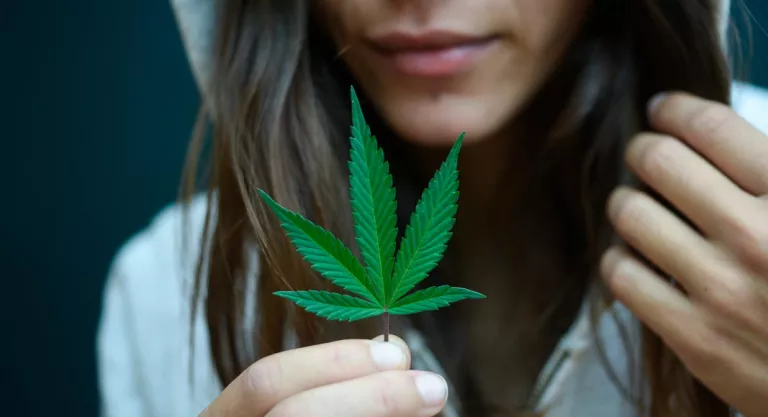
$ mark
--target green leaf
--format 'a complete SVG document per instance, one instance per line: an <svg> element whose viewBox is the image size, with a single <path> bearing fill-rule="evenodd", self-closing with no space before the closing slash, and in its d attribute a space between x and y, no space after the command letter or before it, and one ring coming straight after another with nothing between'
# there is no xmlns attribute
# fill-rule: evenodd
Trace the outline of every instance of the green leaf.
<svg viewBox="0 0 768 417"><path fill-rule="evenodd" d="M432 287L407 294L431 272L444 255L455 220L458 198L458 157L464 134L460 135L446 159L440 167L417 203L398 250L397 241L396 195L388 164L366 122L355 90L351 87L352 117L349 169L350 175L350 197L356 238L364 265L333 235L302 216L282 207L263 191L258 192L279 218L282 227L298 251L314 269L335 284L362 297L316 290L296 291L281 291L274 293L293 302L307 311L330 320L353 321L385 314L403 315L439 309L459 300L485 298L482 294L467 289L447 286ZM387 325L384 330L387 336L389 330Z"/></svg>
<svg viewBox="0 0 768 417"><path fill-rule="evenodd" d="M486 298L482 294L463 288L444 285L445 286L432 287L417 291L407 296L396 302L388 312L393 315L404 315L427 311L436 310L440 308L445 307L452 303L466 299L477 299Z"/></svg>
<svg viewBox="0 0 768 417"><path fill-rule="evenodd" d="M297 250L314 269L333 283L347 290L355 293L375 303L377 300L368 282L364 268L351 252L343 243L327 231L300 215L281 206L262 190L258 190L261 196L276 214L284 230L295 246Z"/></svg>
<svg viewBox="0 0 768 417"><path fill-rule="evenodd" d="M444 254L448 242L451 236L451 229L455 222L455 215L457 211L458 189L458 172L457 165L459 150L464 137L463 132L453 146L448 156L430 182L420 199L406 229L396 260L392 283L393 288L386 305L390 305L406 294L425 278L430 271L435 267Z"/></svg>
<svg viewBox="0 0 768 417"><path fill-rule="evenodd" d="M354 321L377 316L385 312L381 307L371 302L358 298L347 295L323 291L310 290L308 291L283 291L275 292L274 294L287 299L293 302L304 309L309 312L330 320L347 321Z"/></svg>
<svg viewBox="0 0 768 417"><path fill-rule="evenodd" d="M352 110L351 147L349 166L350 176L350 193L356 238L365 262L372 289L381 305L385 305L390 289L390 282L393 268L397 234L397 225L395 191L388 164L385 160L383 152L377 145L376 141L365 121L359 101L353 87L351 93Z"/></svg>

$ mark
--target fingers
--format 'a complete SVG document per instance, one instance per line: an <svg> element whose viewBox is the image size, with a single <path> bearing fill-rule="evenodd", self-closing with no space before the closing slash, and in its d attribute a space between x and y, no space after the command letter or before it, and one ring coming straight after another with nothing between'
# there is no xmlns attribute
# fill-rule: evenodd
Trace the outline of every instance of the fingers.
<svg viewBox="0 0 768 417"><path fill-rule="evenodd" d="M764 323L754 313L754 294L743 286L743 282L735 286L712 289L721 299L716 303L707 305L687 299L623 248L613 247L605 255L601 264L601 273L617 299L634 312L637 317L662 338L694 375L725 401L735 406L746 415L762 415L761 411L766 409L765 402L754 400L765 398L765 389L768 385L765 369L766 360L765 339L760 340L760 328L765 328ZM744 289L732 291L740 286Z"/></svg>
<svg viewBox="0 0 768 417"><path fill-rule="evenodd" d="M616 298L637 315L639 319L645 323L674 349L686 345L685 335L695 332L692 326L699 325L700 320L696 320L696 311L692 303L678 291L624 249L617 247L613 247L606 252L601 263L601 273L607 284Z"/></svg>
<svg viewBox="0 0 768 417"><path fill-rule="evenodd" d="M658 129L679 138L703 155L744 189L756 195L768 194L768 137L738 115L726 105L709 101L683 93L675 93L667 95L663 95L653 100L649 110L650 121Z"/></svg>
<svg viewBox="0 0 768 417"><path fill-rule="evenodd" d="M768 191L768 138L724 105L683 93L673 93L653 100L649 107L649 117L654 126L675 137L652 134L642 134L635 138L628 148L627 161L632 170L646 183L661 194L702 230L707 237L724 243L752 268L763 271L766 267L768 224L766 214Z"/></svg>
<svg viewBox="0 0 768 417"><path fill-rule="evenodd" d="M346 340L307 347L281 352L262 359L252 365L230 384L202 415L204 417L246 417L263 416L278 403L301 392L325 385L362 377L383 371L396 370L406 370L409 366L409 355L407 348L402 340L392 338L399 341L392 343L364 340Z"/></svg>
<svg viewBox="0 0 768 417"><path fill-rule="evenodd" d="M684 214L707 235L723 239L730 233L729 226L739 221L735 216L741 216L750 211L754 211L755 199L737 186L720 171L682 142L672 137L654 134L640 134L630 144L627 151L627 163L640 179L658 192Z"/></svg>
<svg viewBox="0 0 768 417"><path fill-rule="evenodd" d="M708 293L713 286L713 274L722 255L707 241L665 208L649 196L638 191L621 187L613 193L608 204L609 219L620 236L631 246L638 250L651 262L678 280L693 297L698 297Z"/></svg>
<svg viewBox="0 0 768 417"><path fill-rule="evenodd" d="M389 334L389 342L394 344L402 348L406 356L406 362L405 369L410 369L411 363L411 354L410 350L405 341L401 338L395 335ZM380 335L373 339L373 341L380 342L384 341L384 335Z"/></svg>
<svg viewBox="0 0 768 417"><path fill-rule="evenodd" d="M438 375L426 372L412 371L392 371L367 376L354 380L342 382L305 391L282 402L272 409L267 417L425 417L437 415L444 406L448 395L446 381Z"/></svg>

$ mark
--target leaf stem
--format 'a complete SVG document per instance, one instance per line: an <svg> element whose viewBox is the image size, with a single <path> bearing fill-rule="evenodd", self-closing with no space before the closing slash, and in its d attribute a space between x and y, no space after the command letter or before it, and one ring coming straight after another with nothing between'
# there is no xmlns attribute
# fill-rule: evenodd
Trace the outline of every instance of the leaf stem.
<svg viewBox="0 0 768 417"><path fill-rule="evenodd" d="M388 342L389 340L390 324L390 315L387 311L383 314L383 318L384 330L383 329L384 342Z"/></svg>

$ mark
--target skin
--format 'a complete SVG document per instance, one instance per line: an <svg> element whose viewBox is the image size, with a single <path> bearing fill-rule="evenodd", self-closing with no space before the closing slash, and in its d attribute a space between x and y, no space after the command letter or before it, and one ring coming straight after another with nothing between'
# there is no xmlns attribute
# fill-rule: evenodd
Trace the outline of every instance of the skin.
<svg viewBox="0 0 768 417"><path fill-rule="evenodd" d="M627 165L644 181L678 209L700 232L694 230L651 197L634 189L622 188L615 191L607 204L609 219L623 239L676 281L686 292L679 291L621 247L611 248L603 258L602 273L614 294L673 349L692 373L725 401L749 417L768 416L768 259L768 138L727 107L682 93L673 93L653 100L649 108L649 117L658 133L643 133L632 140L626 155Z"/></svg>
<svg viewBox="0 0 768 417"><path fill-rule="evenodd" d="M431 416L437 414L444 406L447 396L446 382L439 376L423 372L410 371L410 353L403 340L393 335L386 344L381 336L372 341L364 340L346 340L280 352L257 361L233 381L209 407L201 413L201 417L248 417L257 416L276 417L311 416L315 417L354 416Z"/></svg>
<svg viewBox="0 0 768 417"><path fill-rule="evenodd" d="M696 232L652 198L634 189L618 188L609 201L608 217L621 237L678 282L685 294L651 271L621 247L613 247L604 255L601 272L618 300L625 304L678 354L690 371L725 401L749 417L768 416L768 278L768 139L727 107L677 92L655 99L648 109L655 133L642 133L632 140L627 153L626 163L640 178L678 208L701 232ZM456 0L412 2L372 0L320 0L327 24L347 64L385 121L406 141L424 147L448 147L462 130L469 134L462 157L462 194L471 211L482 213L493 189L495 168L510 161L493 158L507 153L499 149L513 144L515 116L555 66L586 13L588 0ZM438 376L410 370L410 351L398 337L387 344L377 341L347 340L282 352L259 360L244 372L201 415L205 417L416 417L436 415L446 404L445 382ZM481 35L496 34L502 37L493 54L488 54L472 70L446 80L422 80L396 74L376 65L371 51L365 49L363 37L392 28L418 29L426 27L449 27ZM419 393L431 376L430 399ZM389 347L389 361L380 361L383 344Z"/></svg>
<svg viewBox="0 0 768 417"><path fill-rule="evenodd" d="M326 25L342 54L341 56L384 119L402 139L421 145L444 147L452 144L461 132L466 131L465 146L502 134L507 137L510 122L552 71L582 24L590 0L446 0L438 1L324 0L319 0L325 15ZM499 42L468 71L438 79L406 75L388 68L366 42L367 38L395 30L417 32L432 29L444 29L480 37L499 35Z"/></svg>

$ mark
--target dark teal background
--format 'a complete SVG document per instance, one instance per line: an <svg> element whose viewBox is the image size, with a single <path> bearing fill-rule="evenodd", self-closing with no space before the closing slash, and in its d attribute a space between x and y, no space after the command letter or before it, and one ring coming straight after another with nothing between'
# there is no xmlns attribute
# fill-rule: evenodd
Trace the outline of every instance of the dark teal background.
<svg viewBox="0 0 768 417"><path fill-rule="evenodd" d="M6 1L0 9L0 72L4 146L0 149L0 169L6 189L0 196L0 244L2 285L0 311L2 320L0 416L96 416L98 408L95 380L94 339L103 281L111 258L121 242L146 224L162 206L174 200L185 148L197 110L196 92L168 2L160 0L99 1L95 0L45 1Z"/></svg>
<svg viewBox="0 0 768 417"><path fill-rule="evenodd" d="M6 188L0 195L0 258L2 334L0 348L2 387L0 414L18 416L95 416L99 407L95 381L94 340L103 281L109 262L121 242L146 224L161 207L174 200L183 156L197 108L197 96L168 1L151 0L109 1L47 1L6 2L0 10L0 103L4 134L0 155L0 171ZM759 24L753 22L755 58L749 66L754 81L768 86L768 38ZM768 4L761 0L747 1L759 22L768 22Z"/></svg>

